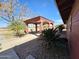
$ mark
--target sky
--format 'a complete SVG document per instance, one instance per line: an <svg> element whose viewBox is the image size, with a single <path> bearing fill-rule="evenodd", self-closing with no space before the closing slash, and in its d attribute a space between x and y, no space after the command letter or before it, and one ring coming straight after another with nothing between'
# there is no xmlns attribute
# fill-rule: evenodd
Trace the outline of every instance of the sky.
<svg viewBox="0 0 79 59"><path fill-rule="evenodd" d="M28 7L31 11L32 13L32 15L37 15L35 16L39 15L37 16L42 16L51 20L54 21L54 22L56 25L64 23L62 21L62 19L59 13L55 0L20 0L18 1L22 4L25 4L27 8ZM7 25L6 21L2 20L0 20L0 27L6 27ZM27 12L27 14L28 14L28 13ZM0 19L1 19L1 18L0 17Z"/></svg>

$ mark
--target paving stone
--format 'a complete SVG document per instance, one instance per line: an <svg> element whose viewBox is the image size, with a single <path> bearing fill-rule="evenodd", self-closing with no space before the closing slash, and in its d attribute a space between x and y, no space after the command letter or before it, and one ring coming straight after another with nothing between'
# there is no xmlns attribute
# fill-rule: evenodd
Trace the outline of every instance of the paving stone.
<svg viewBox="0 0 79 59"><path fill-rule="evenodd" d="M25 58L28 59L36 59L31 55L29 55Z"/></svg>
<svg viewBox="0 0 79 59"><path fill-rule="evenodd" d="M10 49L5 51L1 53L0 54L0 59L19 59L19 58L13 49Z"/></svg>

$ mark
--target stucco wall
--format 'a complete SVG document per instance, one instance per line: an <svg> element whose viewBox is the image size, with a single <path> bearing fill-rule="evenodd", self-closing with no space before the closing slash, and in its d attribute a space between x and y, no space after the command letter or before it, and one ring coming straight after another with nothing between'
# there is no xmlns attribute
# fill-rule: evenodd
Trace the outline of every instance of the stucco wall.
<svg viewBox="0 0 79 59"><path fill-rule="evenodd" d="M71 14L67 23L67 38L69 39L70 49L71 55L71 59L79 59L79 0L76 0L76 1L73 7Z"/></svg>

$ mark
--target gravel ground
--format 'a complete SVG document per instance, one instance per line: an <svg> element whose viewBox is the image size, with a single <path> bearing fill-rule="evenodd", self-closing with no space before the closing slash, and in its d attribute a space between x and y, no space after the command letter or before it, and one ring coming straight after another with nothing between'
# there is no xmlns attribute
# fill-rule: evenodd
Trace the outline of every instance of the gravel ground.
<svg viewBox="0 0 79 59"><path fill-rule="evenodd" d="M2 48L0 51L1 52L5 51L6 50L14 47L22 44L32 40L36 38L37 38L37 36L30 34L26 34L25 36L21 37L16 37L9 39L3 37L1 38L0 36L1 44L0 48Z"/></svg>

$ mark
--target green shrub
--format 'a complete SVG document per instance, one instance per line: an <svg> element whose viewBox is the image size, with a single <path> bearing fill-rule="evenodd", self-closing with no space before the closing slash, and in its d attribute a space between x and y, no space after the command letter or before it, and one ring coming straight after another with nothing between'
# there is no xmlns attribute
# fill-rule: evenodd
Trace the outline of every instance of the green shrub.
<svg viewBox="0 0 79 59"><path fill-rule="evenodd" d="M42 34L44 38L44 42L45 40L46 42L47 43L49 47L55 46L56 45L55 42L59 37L61 35L57 34L57 30L55 29L47 29L43 31Z"/></svg>
<svg viewBox="0 0 79 59"><path fill-rule="evenodd" d="M24 23L20 20L15 20L11 22L10 22L8 27L10 27L8 28L14 31L16 36L21 36L22 33L20 32L24 31L24 30L26 27Z"/></svg>
<svg viewBox="0 0 79 59"><path fill-rule="evenodd" d="M57 26L57 27L59 30L59 32L63 32L61 31L66 27L62 24L60 25Z"/></svg>
<svg viewBox="0 0 79 59"><path fill-rule="evenodd" d="M67 39L65 38L60 38L60 35L62 34L59 34L57 28L55 29L47 29L42 32L42 36L45 38L43 40L45 41L48 47L49 48L53 48L51 47L58 48L62 48L60 49L65 48L66 48L67 43Z"/></svg>

